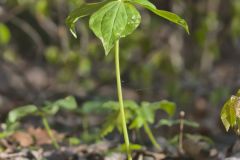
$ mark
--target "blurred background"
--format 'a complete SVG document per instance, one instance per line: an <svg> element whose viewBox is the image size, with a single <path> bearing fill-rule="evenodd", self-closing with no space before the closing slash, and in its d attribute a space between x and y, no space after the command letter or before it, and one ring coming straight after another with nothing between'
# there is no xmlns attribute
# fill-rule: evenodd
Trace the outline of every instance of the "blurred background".
<svg viewBox="0 0 240 160"><path fill-rule="evenodd" d="M142 16L142 22L139 28L130 36L122 40L120 46L121 52L120 56L123 92L125 99L132 99L138 101L155 101L166 99L176 102L178 111L184 110L188 118L198 122L201 126L199 132L213 137L226 134L220 121L219 114L222 106L228 97L236 92L240 85L240 0L234 0L229 1L223 0L153 0L152 2L160 9L171 11L180 15L187 21L190 29L190 36L181 28L154 15L146 10L139 8ZM72 36L65 24L67 14L85 1L81 0L0 0L0 119L4 120L8 111L15 107L29 103L39 104L46 100L53 99L68 95L76 96L80 104L88 100L100 99L107 100L116 100L114 57L112 53L105 57L103 48L100 42L93 34L88 27L88 18L81 19L77 24L77 40Z"/></svg>

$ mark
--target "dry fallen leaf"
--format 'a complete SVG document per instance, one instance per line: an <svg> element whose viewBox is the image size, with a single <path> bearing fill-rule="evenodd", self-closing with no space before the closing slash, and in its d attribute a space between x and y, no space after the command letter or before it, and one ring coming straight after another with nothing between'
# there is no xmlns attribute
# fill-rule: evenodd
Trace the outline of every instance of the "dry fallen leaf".
<svg viewBox="0 0 240 160"><path fill-rule="evenodd" d="M29 127L27 131L30 134L34 137L35 141L35 145L39 145L50 144L52 143L52 141L48 134L46 130L41 128L37 128ZM56 131L52 130L54 136L57 142L58 141L62 141L64 137L64 134L57 133Z"/></svg>
<svg viewBox="0 0 240 160"><path fill-rule="evenodd" d="M34 142L32 137L31 134L30 134L26 132L20 131L18 131L14 133L10 138L14 141L20 144L20 146L24 147L28 147L32 145Z"/></svg>
<svg viewBox="0 0 240 160"><path fill-rule="evenodd" d="M41 128L36 128L30 127L26 130L28 131L18 131L13 134L10 138L10 140L11 140L18 143L21 147L28 147L32 145L38 145L51 144L52 142L52 141L48 134L46 130ZM55 138L58 142L62 141L64 137L64 134L57 133L56 131L52 130L53 134Z"/></svg>
<svg viewBox="0 0 240 160"><path fill-rule="evenodd" d="M143 150L139 150L141 151L136 151L138 152L137 156L138 157L136 158L141 160L142 158L145 159L151 159L158 160L162 160L166 158L166 155L163 153L154 152Z"/></svg>

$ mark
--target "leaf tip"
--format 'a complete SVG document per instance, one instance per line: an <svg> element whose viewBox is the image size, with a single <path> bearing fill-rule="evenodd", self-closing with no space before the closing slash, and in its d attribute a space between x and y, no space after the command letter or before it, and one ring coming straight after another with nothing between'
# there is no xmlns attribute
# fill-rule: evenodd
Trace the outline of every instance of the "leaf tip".
<svg viewBox="0 0 240 160"><path fill-rule="evenodd" d="M190 34L190 33L188 25L186 23L185 31L186 31L189 36Z"/></svg>
<svg viewBox="0 0 240 160"><path fill-rule="evenodd" d="M73 36L73 37L77 39L77 35L75 29L71 28L70 31Z"/></svg>

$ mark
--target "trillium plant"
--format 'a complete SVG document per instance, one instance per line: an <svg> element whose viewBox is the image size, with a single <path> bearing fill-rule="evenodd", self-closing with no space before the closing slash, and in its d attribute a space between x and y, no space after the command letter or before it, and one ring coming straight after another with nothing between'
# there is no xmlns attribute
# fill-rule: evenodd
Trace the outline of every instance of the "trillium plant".
<svg viewBox="0 0 240 160"><path fill-rule="evenodd" d="M157 9L156 6L147 0L107 0L97 3L85 3L78 8L71 12L66 21L67 25L69 26L70 30L74 37L77 37L75 30L75 22L79 19L90 15L89 26L94 33L101 41L103 45L105 52L106 57L114 47L115 55L116 75L118 96L120 108L124 138L126 147L128 160L132 160L129 146L130 146L127 128L126 124L122 94L120 73L119 56L119 40L131 34L139 25L141 21L141 16L139 12L136 8L136 5L143 7L157 15L165 19L181 26L189 33L188 26L185 20L181 18L177 15L173 13L166 11Z"/></svg>

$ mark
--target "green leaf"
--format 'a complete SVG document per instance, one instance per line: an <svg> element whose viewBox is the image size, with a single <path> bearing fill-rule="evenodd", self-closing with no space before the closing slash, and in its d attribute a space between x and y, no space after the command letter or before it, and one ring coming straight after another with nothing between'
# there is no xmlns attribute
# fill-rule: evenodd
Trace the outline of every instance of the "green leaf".
<svg viewBox="0 0 240 160"><path fill-rule="evenodd" d="M58 100L54 102L48 102L47 105L41 108L40 107L41 114L50 115L54 115L61 109L71 111L75 110L77 107L77 103L74 97L70 96L67 97L63 99Z"/></svg>
<svg viewBox="0 0 240 160"><path fill-rule="evenodd" d="M128 110L130 110L134 112L139 109L139 108L138 104L134 101L130 100L124 100L123 105L124 103L124 108Z"/></svg>
<svg viewBox="0 0 240 160"><path fill-rule="evenodd" d="M122 121L120 111L120 107L119 102L113 101L107 101L102 105L102 109L109 111L111 115L109 116L108 116L103 128L102 133L101 135L104 136L113 131L114 128L116 128L120 131L118 132L122 132ZM125 120L127 124L131 121L134 116L133 116L135 113L139 108L139 107L136 102L130 100L126 100L122 103L124 104L125 112Z"/></svg>
<svg viewBox="0 0 240 160"><path fill-rule="evenodd" d="M143 126L145 122L150 123L154 123L155 116L154 112L151 107L150 109L149 103L150 104L151 103L146 102L142 102L141 105L141 107L137 110L135 114L136 114L136 116L130 125L130 129L138 129L142 127L143 127Z"/></svg>
<svg viewBox="0 0 240 160"><path fill-rule="evenodd" d="M164 18L183 27L188 34L190 34L189 31L189 29L186 21L179 16L171 12L166 11L162 10L152 9L148 9L150 10L157 15L162 17L163 18Z"/></svg>
<svg viewBox="0 0 240 160"><path fill-rule="evenodd" d="M10 32L8 28L5 24L1 23L0 24L0 44L6 45L8 43L10 39Z"/></svg>
<svg viewBox="0 0 240 160"><path fill-rule="evenodd" d="M189 34L189 29L186 21L179 16L171 12L166 11L164 10L160 10L156 9L156 7L150 2L146 0L130 0L130 2L141 5L142 6L146 8L157 15L165 19L167 19L167 20L177 24L183 27L188 34Z"/></svg>
<svg viewBox="0 0 240 160"><path fill-rule="evenodd" d="M176 104L172 102L165 100L163 100L158 102L152 103L151 102L150 107L154 109L155 110L156 110L160 109L165 111L169 116L173 116L175 112L176 108Z"/></svg>
<svg viewBox="0 0 240 160"><path fill-rule="evenodd" d="M156 9L156 6L147 0L129 0L129 2L130 2L141 5L142 6L146 8L151 8Z"/></svg>
<svg viewBox="0 0 240 160"><path fill-rule="evenodd" d="M108 101L104 103L103 103L102 107L105 109L109 110L118 111L119 111L120 108L119 103L120 102L112 101Z"/></svg>
<svg viewBox="0 0 240 160"><path fill-rule="evenodd" d="M105 109L119 111L120 109L119 102L113 101L108 101L106 102L101 106ZM130 100L124 100L123 105L124 103L124 108L128 110L130 110L134 112L135 111L139 108L138 104L134 101Z"/></svg>
<svg viewBox="0 0 240 160"><path fill-rule="evenodd" d="M132 122L129 127L131 129L138 129L142 127L144 123L144 119L140 116L137 116Z"/></svg>
<svg viewBox="0 0 240 160"><path fill-rule="evenodd" d="M106 111L107 110L102 107L103 103L100 101L88 101L90 102L85 102L82 107L81 109L81 113L86 114L94 113L98 113Z"/></svg>
<svg viewBox="0 0 240 160"><path fill-rule="evenodd" d="M118 117L118 114L111 114L113 115L109 116L104 124L102 129L101 130L100 137L103 137L107 135L112 132L115 128L116 127L117 127L116 121L116 117Z"/></svg>
<svg viewBox="0 0 240 160"><path fill-rule="evenodd" d="M141 16L137 9L132 5L128 3L125 3L125 8L127 15L128 19L127 20L127 25L125 26L125 30L122 32L121 37L126 37L126 36L131 34L139 25L141 21Z"/></svg>
<svg viewBox="0 0 240 160"><path fill-rule="evenodd" d="M178 145L179 141L179 135L178 134L168 140L171 145Z"/></svg>
<svg viewBox="0 0 240 160"><path fill-rule="evenodd" d="M231 97L224 105L221 111L221 119L223 124L224 124L226 131L228 131L230 127L233 127L236 123L236 112L235 107L238 102L239 98L240 97L235 96L231 96Z"/></svg>
<svg viewBox="0 0 240 160"><path fill-rule="evenodd" d="M77 103L74 97L70 96L67 97L63 99L58 100L52 105L58 105L60 109L71 110L73 110L77 108Z"/></svg>
<svg viewBox="0 0 240 160"><path fill-rule="evenodd" d="M171 127L174 125L178 125L180 124L180 120L165 119L161 119L158 123L157 125L158 127L162 126L166 126ZM186 126L188 126L194 128L198 128L199 126L199 124L193 121L185 120L183 120L183 124Z"/></svg>
<svg viewBox="0 0 240 160"><path fill-rule="evenodd" d="M138 26L140 22L140 15L136 9L135 8L135 7L128 3L121 1L112 1L114 2L110 2L93 14L90 19L89 23L90 27L94 33L102 42L105 50L105 54L108 55L108 54L113 47L116 41L117 41L122 37L124 37L128 35L134 31Z"/></svg>
<svg viewBox="0 0 240 160"><path fill-rule="evenodd" d="M199 128L199 124L193 121L185 120L183 120L183 124L186 126L188 126L194 128Z"/></svg>
<svg viewBox="0 0 240 160"><path fill-rule="evenodd" d="M9 112L7 121L10 123L14 123L24 117L30 115L35 114L38 110L38 108L34 105L29 105L25 106L19 107L15 109L14 109Z"/></svg>
<svg viewBox="0 0 240 160"><path fill-rule="evenodd" d="M240 97L240 89L239 89L236 94L237 97Z"/></svg>
<svg viewBox="0 0 240 160"><path fill-rule="evenodd" d="M154 124L155 114L155 113L153 109L151 108L150 103L146 102L143 102L140 110L141 114L141 115L144 119L145 121L152 124L153 122Z"/></svg>
<svg viewBox="0 0 240 160"><path fill-rule="evenodd" d="M176 124L178 124L178 121L176 120L166 119L163 119L159 120L159 121L157 125L158 127L162 126L166 126L171 127Z"/></svg>
<svg viewBox="0 0 240 160"><path fill-rule="evenodd" d="M105 51L106 56L113 47L115 42L120 39L122 33L127 23L127 17L126 12L123 1L115 1L107 4L98 11L96 12L91 16L89 24L91 29L92 29L95 34L102 42L105 50Z"/></svg>
<svg viewBox="0 0 240 160"><path fill-rule="evenodd" d="M68 139L69 145L73 146L78 145L82 142L81 141L80 138L76 137L69 137Z"/></svg>
<svg viewBox="0 0 240 160"><path fill-rule="evenodd" d="M129 148L131 151L135 151L140 150L144 147L143 146L138 144L129 144ZM121 144L118 148L119 151L122 152L126 152L127 151L126 146L125 144Z"/></svg>
<svg viewBox="0 0 240 160"><path fill-rule="evenodd" d="M53 103L50 103L45 106L41 108L40 109L41 114L46 115L54 115L58 112L60 108L58 107L60 106Z"/></svg>
<svg viewBox="0 0 240 160"><path fill-rule="evenodd" d="M70 13L66 20L66 23L68 27L69 27L72 34L75 38L77 37L74 25L75 25L76 21L80 18L82 18L86 16L88 16L92 14L102 7L107 3L109 2L107 1L102 1L104 2L96 3L86 3L81 6Z"/></svg>

